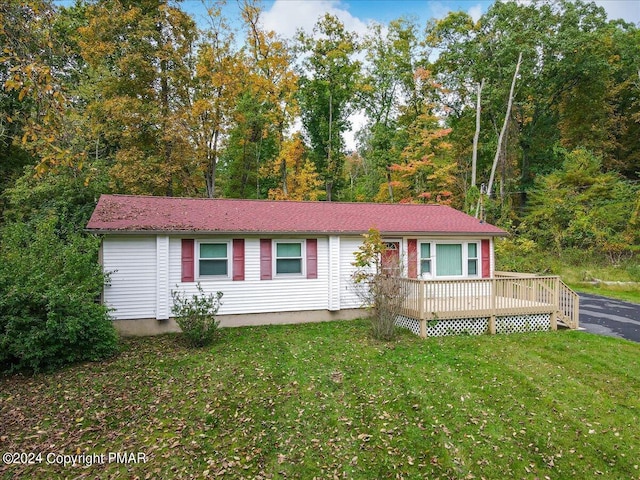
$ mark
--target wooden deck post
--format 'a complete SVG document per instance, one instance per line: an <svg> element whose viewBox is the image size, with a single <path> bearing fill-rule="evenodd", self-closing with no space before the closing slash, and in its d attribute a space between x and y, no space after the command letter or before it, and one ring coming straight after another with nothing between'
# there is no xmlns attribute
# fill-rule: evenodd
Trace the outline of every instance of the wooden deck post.
<svg viewBox="0 0 640 480"><path fill-rule="evenodd" d="M419 291L418 298L419 306L420 330L420 334L421 338L427 338L426 317L426 285L424 280L419 281Z"/></svg>
<svg viewBox="0 0 640 480"><path fill-rule="evenodd" d="M557 329L557 320L558 312L554 311L554 312L550 314L550 327L552 331L556 331Z"/></svg>
<svg viewBox="0 0 640 480"><path fill-rule="evenodd" d="M488 333L492 335L496 335L496 289L497 287L495 278L491 278L491 314L489 318Z"/></svg>

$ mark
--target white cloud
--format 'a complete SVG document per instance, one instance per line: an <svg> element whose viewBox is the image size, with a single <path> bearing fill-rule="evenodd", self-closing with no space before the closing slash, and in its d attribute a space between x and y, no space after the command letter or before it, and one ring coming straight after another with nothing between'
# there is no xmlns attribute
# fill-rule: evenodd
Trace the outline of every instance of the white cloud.
<svg viewBox="0 0 640 480"><path fill-rule="evenodd" d="M430 16L435 19L441 19L447 16L452 10L452 5L450 4L439 2L429 3Z"/></svg>
<svg viewBox="0 0 640 480"><path fill-rule="evenodd" d="M478 4L477 5L470 7L467 12L470 15L474 22L477 22L483 14L483 9L482 5Z"/></svg>
<svg viewBox="0 0 640 480"><path fill-rule="evenodd" d="M437 2L429 3L429 16L434 19L441 19L445 17L453 11L462 10L461 5L457 2L444 1L442 2ZM473 20L477 22L483 14L485 9L482 3L478 3L469 7L466 12Z"/></svg>
<svg viewBox="0 0 640 480"><path fill-rule="evenodd" d="M346 29L363 35L367 28L367 22L355 17L337 0L319 0L315 1L293 0L276 0L270 9L264 12L262 16L263 27L267 30L272 30L286 38L293 38L298 28L310 34L318 19L328 13L335 16L344 24Z"/></svg>
<svg viewBox="0 0 640 480"><path fill-rule="evenodd" d="M607 15L607 20L612 20L621 19L640 26L640 1L636 0L593 0L595 4L603 8ZM516 0L519 4L526 5L531 5L531 0Z"/></svg>
<svg viewBox="0 0 640 480"><path fill-rule="evenodd" d="M314 1L296 0L276 0L269 10L264 11L261 18L263 28L274 31L279 35L285 38L293 38L298 30L302 29L306 34L311 34L314 26L320 17L328 13L338 18L344 25L346 30L362 36L366 33L368 22L352 15L338 0L318 0ZM347 150L356 150L355 132L364 124L363 114L359 113L349 117L352 124L352 130L343 134ZM301 125L298 120L294 129L300 129Z"/></svg>

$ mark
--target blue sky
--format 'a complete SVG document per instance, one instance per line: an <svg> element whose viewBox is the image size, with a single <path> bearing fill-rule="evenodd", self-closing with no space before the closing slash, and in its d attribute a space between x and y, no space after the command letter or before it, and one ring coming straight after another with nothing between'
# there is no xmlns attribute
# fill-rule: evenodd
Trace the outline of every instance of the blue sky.
<svg viewBox="0 0 640 480"><path fill-rule="evenodd" d="M422 26L431 18L443 18L448 12L461 10L467 12L475 19L479 18L495 0L269 0L263 2L263 20L267 29L272 29L285 37L291 37L298 27L309 31L320 15L328 12L336 15L348 29L358 32L363 32L367 24L373 21L385 23L402 16L414 16ZM619 18L640 25L640 0L596 0L596 3L604 7L610 19ZM204 9L202 0L184 0L180 5L197 19L202 17ZM238 8L236 0L229 0L224 12L230 19L238 15Z"/></svg>
<svg viewBox="0 0 640 480"><path fill-rule="evenodd" d="M431 18L443 18L449 11L464 10L477 19L491 4L493 0L332 0L270 0L262 2L264 14L263 18L266 29L272 29L286 37L291 37L297 28L309 31L320 16L329 13L336 15L348 29L359 32L364 32L366 25L373 21L381 23L387 23L402 16L415 17L422 26ZM184 0L180 5L198 20L204 12L202 0ZM238 15L238 9L236 0L229 0L224 10L229 19Z"/></svg>
<svg viewBox="0 0 640 480"><path fill-rule="evenodd" d="M479 18L495 0L263 0L265 26L286 37L291 37L298 27L309 31L320 15L328 12L335 15L351 30L362 32L370 21L385 23L402 16L414 16L422 26L431 18L443 18L448 12L461 10L467 12L475 19ZM610 19L621 18L640 26L640 0L595 0L597 4L604 7ZM204 22L206 11L204 4L211 4L211 0L184 0L179 4L198 21ZM239 10L236 0L227 0L225 14L232 21L238 18ZM75 0L54 0L55 4L67 6L73 4ZM529 0L517 0L524 3Z"/></svg>

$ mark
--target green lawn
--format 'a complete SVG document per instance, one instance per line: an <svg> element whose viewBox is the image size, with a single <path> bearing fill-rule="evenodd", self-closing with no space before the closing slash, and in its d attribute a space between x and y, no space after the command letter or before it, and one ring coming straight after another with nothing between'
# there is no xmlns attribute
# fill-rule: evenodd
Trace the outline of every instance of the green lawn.
<svg viewBox="0 0 640 480"><path fill-rule="evenodd" d="M43 454L31 465L0 465L1 478L202 478L220 476L231 478L508 478L585 478L640 479L640 344L573 331L474 337L465 336L423 340L407 332L388 345L370 339L366 321L224 329L217 343L206 349L188 350L175 335L125 340L122 354L109 362L79 365L51 375L0 377L0 451ZM66 466L50 463L65 460L55 454L99 457L105 453L105 464ZM108 462L108 452L143 453L147 463Z"/></svg>
<svg viewBox="0 0 640 480"><path fill-rule="evenodd" d="M592 285L578 282L578 283L569 284L571 288L580 293L585 293L603 296L616 299L640 304L640 289L638 286L616 285L607 285L603 284L599 285Z"/></svg>

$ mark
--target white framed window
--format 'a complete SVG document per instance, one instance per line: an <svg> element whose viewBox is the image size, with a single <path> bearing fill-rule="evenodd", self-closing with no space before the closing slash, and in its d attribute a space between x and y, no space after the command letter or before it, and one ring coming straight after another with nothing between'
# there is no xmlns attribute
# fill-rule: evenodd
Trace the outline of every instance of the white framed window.
<svg viewBox="0 0 640 480"><path fill-rule="evenodd" d="M419 255L419 272L422 277L429 278L444 278L479 277L479 242L439 241L437 242L420 242Z"/></svg>
<svg viewBox="0 0 640 480"><path fill-rule="evenodd" d="M474 242L467 244L467 275L471 277L472 276L478 276L479 272L478 267L478 250L479 252L478 244Z"/></svg>
<svg viewBox="0 0 640 480"><path fill-rule="evenodd" d="M197 254L198 276L206 278L230 278L230 261L229 263L230 247L229 242L213 242L203 241L198 243Z"/></svg>
<svg viewBox="0 0 640 480"><path fill-rule="evenodd" d="M432 271L431 264L432 266L431 251L431 243L420 243L420 256L419 260L420 270L420 275L431 275Z"/></svg>
<svg viewBox="0 0 640 480"><path fill-rule="evenodd" d="M302 276L304 273L304 240L276 240L274 243L274 255L275 259L274 266L276 276Z"/></svg>

